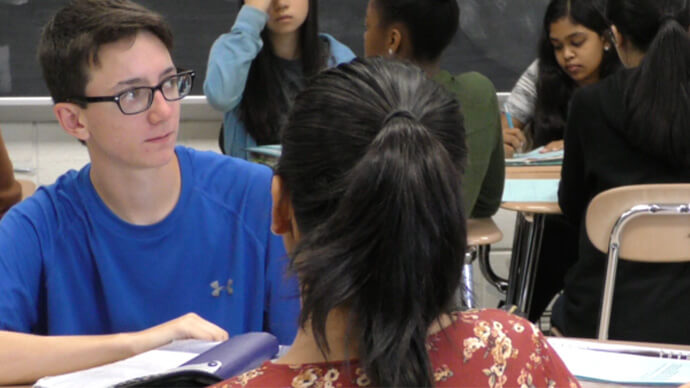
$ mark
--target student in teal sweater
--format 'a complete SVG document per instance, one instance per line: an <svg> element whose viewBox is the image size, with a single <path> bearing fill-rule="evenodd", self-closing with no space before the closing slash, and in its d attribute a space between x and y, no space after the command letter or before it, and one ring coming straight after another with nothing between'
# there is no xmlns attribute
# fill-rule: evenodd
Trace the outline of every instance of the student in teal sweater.
<svg viewBox="0 0 690 388"><path fill-rule="evenodd" d="M464 117L468 157L463 188L465 207L469 216L473 218L491 217L497 211L502 195L505 171L500 118L495 88L490 80L477 72L469 72L455 76L439 68L441 55L456 33L459 23L459 10L456 0L370 0L367 8L365 40L365 52L366 56L381 55L410 61L422 68L428 75L441 84L459 100Z"/></svg>

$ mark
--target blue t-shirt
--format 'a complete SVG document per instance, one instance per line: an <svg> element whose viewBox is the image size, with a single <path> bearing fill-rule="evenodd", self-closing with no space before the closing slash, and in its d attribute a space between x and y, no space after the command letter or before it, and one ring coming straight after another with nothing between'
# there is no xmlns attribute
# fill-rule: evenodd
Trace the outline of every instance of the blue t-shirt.
<svg viewBox="0 0 690 388"><path fill-rule="evenodd" d="M0 329L48 335L101 334L142 330L192 311L227 330L232 335L253 331L267 331L276 335L281 343L290 343L296 332L299 303L296 281L284 275L287 260L281 240L270 233L270 171L267 167L212 153L176 147L182 179L182 188L177 205L165 219L153 225L139 226L125 222L110 211L97 194L89 178L90 166L64 174L53 185L41 188L31 197L13 208L0 222Z"/></svg>

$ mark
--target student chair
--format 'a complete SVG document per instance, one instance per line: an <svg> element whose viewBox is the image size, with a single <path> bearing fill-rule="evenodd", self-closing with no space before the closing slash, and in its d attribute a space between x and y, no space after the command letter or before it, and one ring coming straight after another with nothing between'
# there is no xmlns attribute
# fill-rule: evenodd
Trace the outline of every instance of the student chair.
<svg viewBox="0 0 690 388"><path fill-rule="evenodd" d="M616 272L619 257L632 261L645 262L675 262L690 261L690 184L655 184L651 185L636 185L620 187L603 192L594 197L588 207L586 214L586 229L589 239L598 250L608 254L608 260L598 333L598 339L603 340L607 339L608 335Z"/></svg>
<svg viewBox="0 0 690 388"><path fill-rule="evenodd" d="M473 288L473 261L479 259L480 268L490 282L494 284L503 280L495 275L488 264L489 260L490 245L499 242L504 235L491 218L482 218L480 219L469 219L467 222L467 251L465 255L462 277L462 282L463 288L462 293L463 301L468 308L477 308ZM492 281L491 275L496 279Z"/></svg>

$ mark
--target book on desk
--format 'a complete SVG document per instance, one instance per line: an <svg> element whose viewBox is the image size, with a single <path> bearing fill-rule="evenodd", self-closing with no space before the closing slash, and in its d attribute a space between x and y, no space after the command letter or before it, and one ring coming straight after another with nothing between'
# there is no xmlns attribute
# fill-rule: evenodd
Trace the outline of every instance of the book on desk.
<svg viewBox="0 0 690 388"><path fill-rule="evenodd" d="M116 362L93 368L61 375L43 378L37 381L34 387L55 388L82 386L87 387L114 387L121 388L158 386L163 387L173 386L200 387L216 383L260 366L264 362L274 357L280 351L276 337L268 333L255 332L234 336L221 343L196 340L176 341L168 345Z"/></svg>

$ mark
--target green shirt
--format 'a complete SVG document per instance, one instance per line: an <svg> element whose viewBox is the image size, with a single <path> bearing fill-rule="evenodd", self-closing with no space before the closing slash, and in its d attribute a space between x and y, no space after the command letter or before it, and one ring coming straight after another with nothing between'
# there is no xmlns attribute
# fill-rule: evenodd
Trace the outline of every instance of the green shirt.
<svg viewBox="0 0 690 388"><path fill-rule="evenodd" d="M468 151L468 157L463 184L463 193L467 214L472 218L483 218L492 216L498 210L501 200L505 176L504 154L500 116L495 88L489 79L477 72L469 72L454 76L446 71L441 71L433 79L442 85L457 98L460 103L465 122L466 140Z"/></svg>

